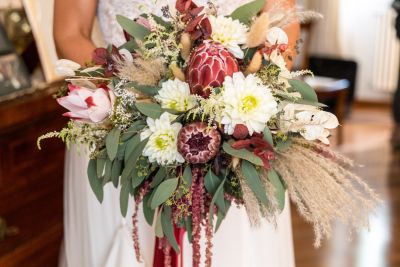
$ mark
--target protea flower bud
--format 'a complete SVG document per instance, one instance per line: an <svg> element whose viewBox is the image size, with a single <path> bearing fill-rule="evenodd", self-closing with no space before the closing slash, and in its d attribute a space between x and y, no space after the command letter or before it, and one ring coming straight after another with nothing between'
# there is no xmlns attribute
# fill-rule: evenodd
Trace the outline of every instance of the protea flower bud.
<svg viewBox="0 0 400 267"><path fill-rule="evenodd" d="M221 135L217 130L213 128L209 128L207 124L202 122L196 122L187 125L180 130L178 137L178 152L184 157L187 162L194 164L206 163L216 156L220 146L221 142Z"/></svg>
<svg viewBox="0 0 400 267"><path fill-rule="evenodd" d="M239 71L239 67L238 63L233 55L229 53L227 49L222 46L221 44L209 41L206 41L198 47L191 55L187 71L187 77L191 90L192 94L197 94L206 98L210 95L210 87L221 87L226 76L232 76L234 73Z"/></svg>

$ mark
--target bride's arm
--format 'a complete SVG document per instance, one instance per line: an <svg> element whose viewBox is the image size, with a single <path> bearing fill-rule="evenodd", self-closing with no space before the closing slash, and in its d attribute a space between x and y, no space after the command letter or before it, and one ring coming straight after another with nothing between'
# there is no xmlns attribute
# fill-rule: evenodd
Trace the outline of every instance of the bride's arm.
<svg viewBox="0 0 400 267"><path fill-rule="evenodd" d="M95 46L91 40L91 34L97 6L97 0L55 0L54 15L54 31L53 33L57 52L60 58L64 58L72 60L82 65L90 59L91 54L95 48Z"/></svg>
<svg viewBox="0 0 400 267"><path fill-rule="evenodd" d="M296 47L296 43L299 38L300 34L300 26L298 23L294 23L284 29L287 34L288 34L289 40L289 47L293 50L292 57L293 59L287 61L287 65L290 70L292 68L294 63L294 59L296 55L296 51L295 51L294 47ZM275 2L280 0L266 0L266 3L265 10L267 10L273 6ZM288 6L291 7L295 6L295 0L288 0L287 3Z"/></svg>

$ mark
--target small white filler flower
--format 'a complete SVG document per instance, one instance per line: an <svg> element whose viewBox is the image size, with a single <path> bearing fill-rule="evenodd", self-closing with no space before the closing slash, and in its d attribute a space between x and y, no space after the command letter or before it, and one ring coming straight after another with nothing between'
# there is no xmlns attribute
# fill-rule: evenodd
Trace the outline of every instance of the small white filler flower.
<svg viewBox="0 0 400 267"><path fill-rule="evenodd" d="M148 128L141 133L141 140L149 139L143 151L143 156L148 157L150 162L156 162L160 165L165 165L177 163L183 163L184 159L179 153L177 149L177 137L179 132L182 127L181 123L175 123L171 124L172 118L170 114L165 112L159 117L161 118L155 120L151 118L147 118L147 122Z"/></svg>
<svg viewBox="0 0 400 267"><path fill-rule="evenodd" d="M209 18L212 28L211 40L221 43L225 47L237 58L243 58L244 54L239 45L246 44L247 38L248 27L240 22L239 20L234 20L229 17L220 16L216 17L211 15Z"/></svg>
<svg viewBox="0 0 400 267"><path fill-rule="evenodd" d="M161 103L162 108L175 110L180 112L184 112L190 110L196 106L196 100L193 95L190 94L190 90L189 85L185 82L179 80L178 78L174 80L169 80L163 83L162 87L159 91L157 96L154 98Z"/></svg>
<svg viewBox="0 0 400 267"><path fill-rule="evenodd" d="M262 84L259 78L252 74L245 77L242 72L233 73L233 77L226 77L223 86L223 90L221 100L225 106L221 123L224 125L226 134L233 134L236 125L241 124L246 125L251 136L255 132L259 133L263 131L267 125L267 123L278 111L276 102L269 88L263 85Z"/></svg>

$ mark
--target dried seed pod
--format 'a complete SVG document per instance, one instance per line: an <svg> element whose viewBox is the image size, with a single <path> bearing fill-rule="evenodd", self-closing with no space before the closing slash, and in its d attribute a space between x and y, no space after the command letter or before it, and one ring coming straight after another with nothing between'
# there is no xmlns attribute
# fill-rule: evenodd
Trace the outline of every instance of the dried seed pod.
<svg viewBox="0 0 400 267"><path fill-rule="evenodd" d="M263 57L260 51L257 51L254 55L251 61L245 71L246 76L247 75L252 74L257 72L261 69L262 65L262 63Z"/></svg>
<svg viewBox="0 0 400 267"><path fill-rule="evenodd" d="M181 36L180 42L181 44L181 55L184 60L186 60L189 58L192 46L192 42L190 34L186 32L184 32Z"/></svg>

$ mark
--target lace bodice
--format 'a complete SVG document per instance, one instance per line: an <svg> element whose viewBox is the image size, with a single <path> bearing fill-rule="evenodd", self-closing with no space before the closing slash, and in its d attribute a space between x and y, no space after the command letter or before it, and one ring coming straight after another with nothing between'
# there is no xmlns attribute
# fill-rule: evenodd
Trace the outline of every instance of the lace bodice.
<svg viewBox="0 0 400 267"><path fill-rule="evenodd" d="M98 9L98 17L101 29L102 30L105 42L109 44L114 44L118 46L124 43L124 39L122 31L116 20L116 15L123 15L133 19L146 11L159 15L161 12L161 7L169 4L173 4L176 0L99 0ZM215 0L211 1L218 7L219 12L223 15L230 14L238 5L251 1L249 0ZM195 0L194 2L200 5L206 5L208 0Z"/></svg>

